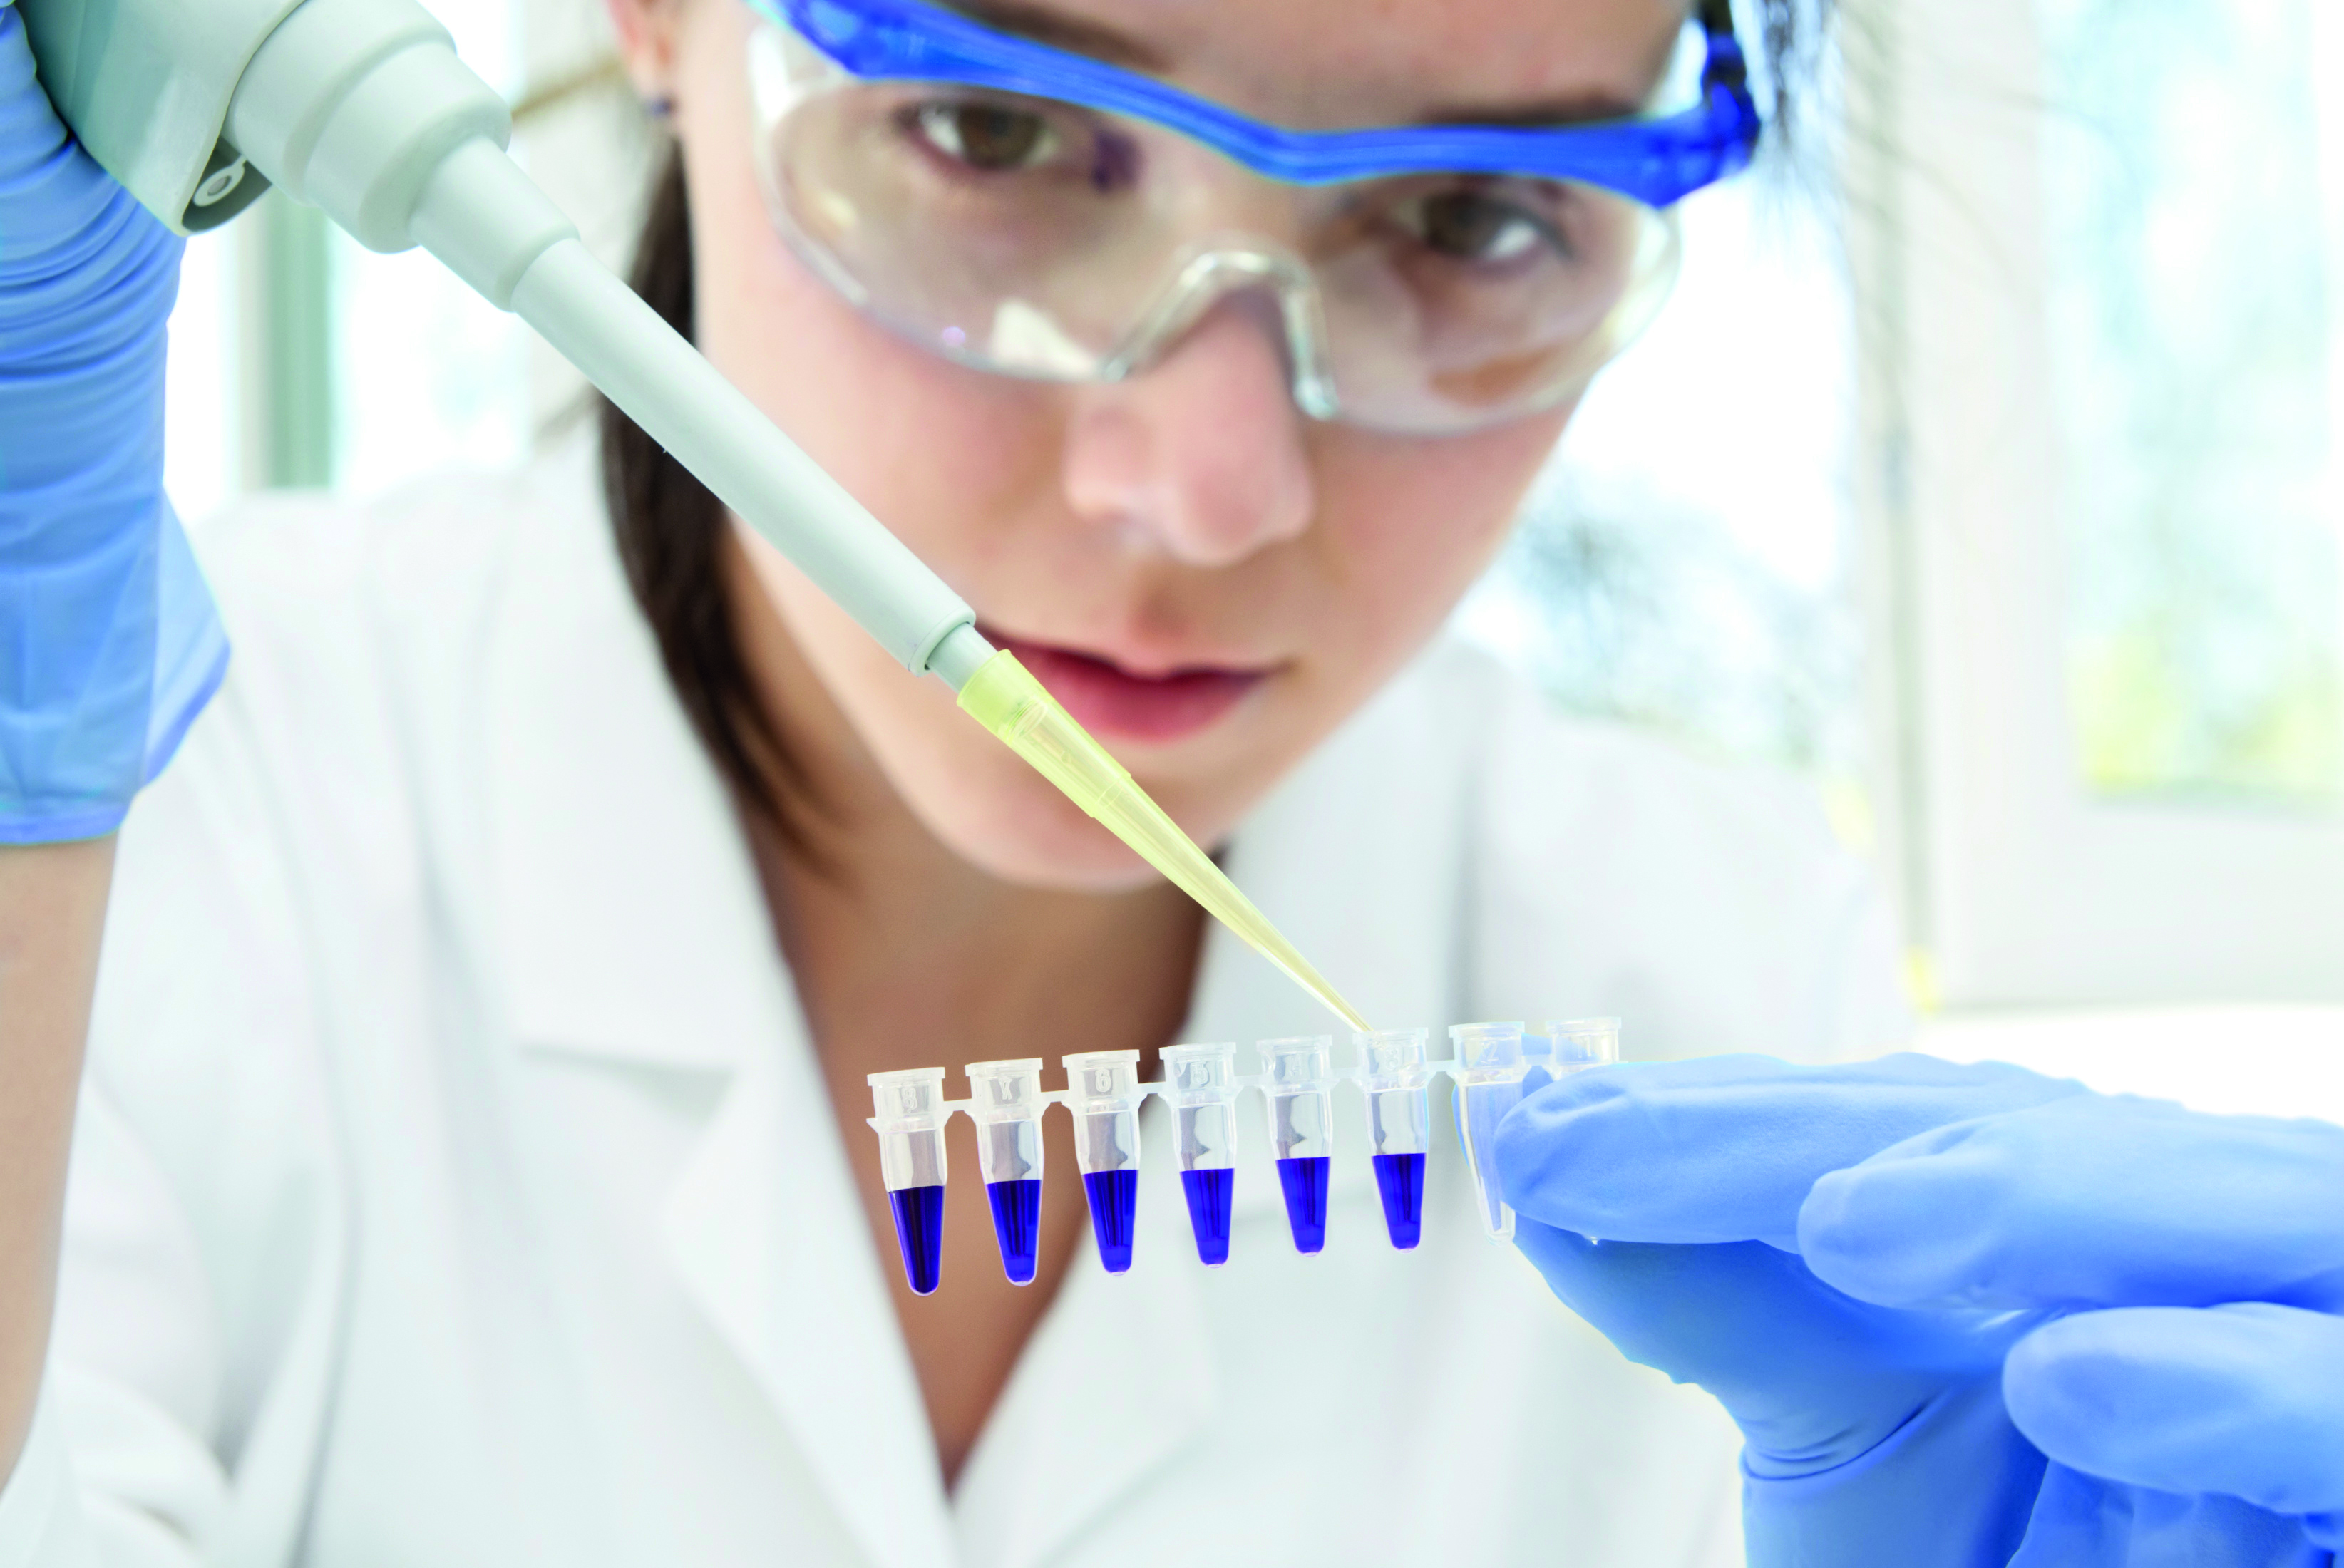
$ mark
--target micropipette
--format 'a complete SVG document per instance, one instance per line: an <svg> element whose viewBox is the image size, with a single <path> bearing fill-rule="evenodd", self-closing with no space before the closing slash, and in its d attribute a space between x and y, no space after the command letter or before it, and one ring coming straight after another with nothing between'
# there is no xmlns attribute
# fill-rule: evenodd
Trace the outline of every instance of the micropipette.
<svg viewBox="0 0 2344 1568"><path fill-rule="evenodd" d="M958 693L960 706L1224 924L1357 1030L1366 1022L1015 658L976 631L973 609L588 252L569 221L506 154L511 119L500 95L458 60L450 35L416 0L19 0L44 88L86 150L151 211L181 235L218 227L274 185L323 212L369 249L391 253L420 245L499 307L516 314L915 674L935 673Z"/></svg>

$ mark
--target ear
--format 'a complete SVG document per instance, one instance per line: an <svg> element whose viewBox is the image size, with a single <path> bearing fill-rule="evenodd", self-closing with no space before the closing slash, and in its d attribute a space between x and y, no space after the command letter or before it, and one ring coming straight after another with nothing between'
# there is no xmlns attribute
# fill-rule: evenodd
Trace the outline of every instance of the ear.
<svg viewBox="0 0 2344 1568"><path fill-rule="evenodd" d="M677 27L681 7L678 0L604 0L623 63L638 94L647 104L670 100L673 95Z"/></svg>

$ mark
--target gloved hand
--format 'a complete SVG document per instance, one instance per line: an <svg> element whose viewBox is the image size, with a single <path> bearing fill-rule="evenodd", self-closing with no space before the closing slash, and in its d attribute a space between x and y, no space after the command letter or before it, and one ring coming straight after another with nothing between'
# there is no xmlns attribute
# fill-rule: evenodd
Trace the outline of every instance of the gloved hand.
<svg viewBox="0 0 2344 1568"><path fill-rule="evenodd" d="M2344 1128L2198 1116L2154 1102L2101 1097L2007 1067L1964 1068L1908 1056L1827 1070L1743 1058L1599 1070L1532 1093L1500 1132L1499 1165L1523 1221L1520 1243L1561 1296L1635 1359L1714 1392L1745 1431L1745 1522L1752 1563L1761 1564L2127 1565L2329 1563L2344 1501Z"/></svg>
<svg viewBox="0 0 2344 1568"><path fill-rule="evenodd" d="M134 793L159 771L224 673L227 649L210 596L161 489L165 325L176 294L181 245L71 141L35 79L23 22L10 0L0 0L0 843L49 842L100 836L117 827Z"/></svg>

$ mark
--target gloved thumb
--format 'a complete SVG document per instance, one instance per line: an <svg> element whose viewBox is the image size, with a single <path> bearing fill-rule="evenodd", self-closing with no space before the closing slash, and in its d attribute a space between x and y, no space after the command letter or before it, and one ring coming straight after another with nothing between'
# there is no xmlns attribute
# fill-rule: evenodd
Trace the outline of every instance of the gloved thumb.
<svg viewBox="0 0 2344 1568"><path fill-rule="evenodd" d="M1517 1243L1559 1296L1632 1361L1705 1389L1723 1403L1750 1441L1745 1463L1760 1477L1815 1473L1866 1452L1955 1381L1991 1375L2007 1345L2026 1324L1981 1325L1967 1318L1902 1312L1854 1301L1820 1282L1796 1256L1759 1241L1697 1245L1598 1241L1518 1217Z"/></svg>
<svg viewBox="0 0 2344 1568"><path fill-rule="evenodd" d="M2276 1513L2308 1519L2307 1531L2324 1546L2344 1548L2344 1318L2265 1302L2203 1308L2124 1308L2077 1314L2041 1326L2012 1350L2003 1372L2006 1403L2017 1428L2052 1460L2094 1476L2175 1494L2227 1494Z"/></svg>

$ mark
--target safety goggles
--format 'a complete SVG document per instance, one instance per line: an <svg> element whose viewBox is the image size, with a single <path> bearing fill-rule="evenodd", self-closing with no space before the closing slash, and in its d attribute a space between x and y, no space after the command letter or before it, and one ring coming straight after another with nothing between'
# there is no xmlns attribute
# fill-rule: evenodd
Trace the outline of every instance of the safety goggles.
<svg viewBox="0 0 2344 1568"><path fill-rule="evenodd" d="M1310 417L1413 434L1455 433L1517 417L1571 398L1652 320L1672 286L1680 256L1674 204L1748 165L1762 128L1723 0L1704 4L1696 103L1672 115L1539 128L1470 124L1303 132L1258 121L1131 70L996 30L917 0L750 0L760 14L750 57L760 174L776 226L802 256L859 307L892 329L955 360L1012 376L1066 382L1110 381L1143 371L1233 294L1272 302L1297 406Z"/></svg>

